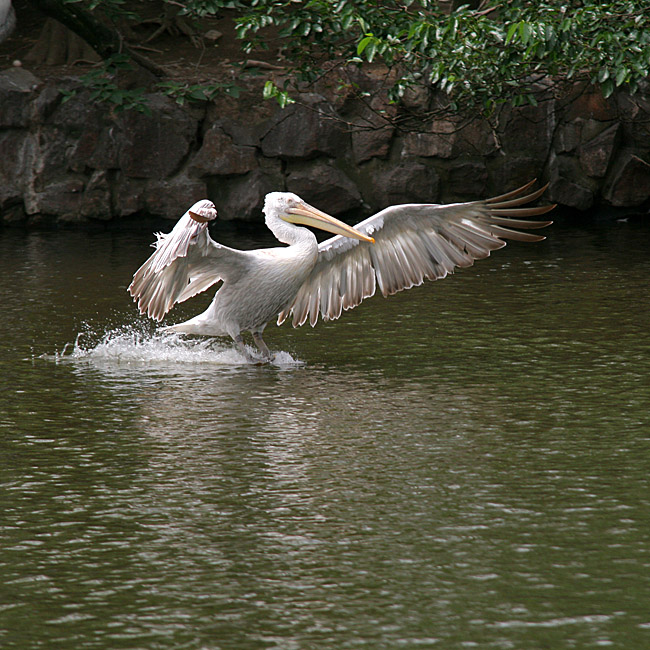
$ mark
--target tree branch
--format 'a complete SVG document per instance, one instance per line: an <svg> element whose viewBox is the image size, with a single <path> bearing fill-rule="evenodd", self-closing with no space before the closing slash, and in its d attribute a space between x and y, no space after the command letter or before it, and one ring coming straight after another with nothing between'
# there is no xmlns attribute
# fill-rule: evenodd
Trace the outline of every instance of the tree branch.
<svg viewBox="0 0 650 650"><path fill-rule="evenodd" d="M58 0L29 0L30 4L46 15L57 20L86 41L95 52L103 59L119 53L125 53L136 63L159 77L167 76L164 69L148 58L136 52L127 45L118 31L97 19L94 15L77 4L64 4Z"/></svg>

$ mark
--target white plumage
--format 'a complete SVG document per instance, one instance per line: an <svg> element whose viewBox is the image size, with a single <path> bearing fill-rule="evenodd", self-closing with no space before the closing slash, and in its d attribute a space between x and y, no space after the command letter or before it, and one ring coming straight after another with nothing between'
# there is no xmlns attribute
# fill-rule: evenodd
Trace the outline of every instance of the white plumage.
<svg viewBox="0 0 650 650"><path fill-rule="evenodd" d="M0 0L0 43L9 38L15 27L16 23L16 17L14 9L10 0Z"/></svg>
<svg viewBox="0 0 650 650"><path fill-rule="evenodd" d="M546 187L526 195L534 181L514 191L489 200L445 205L427 204L407 204L388 207L352 228L307 204L294 194L275 192L267 195L264 210L267 225L279 240L289 246L249 251L242 251L220 245L209 237L207 225L218 216L214 205L208 200L199 201L186 212L169 234L159 234L155 252L136 273L129 289L142 312L159 321L177 303L186 300L221 280L223 285L206 311L194 318L169 328L174 331L213 336L230 335L248 358L240 333L250 330L265 359L272 357L262 338L262 332L268 321L277 316L279 325L292 315L294 327L309 321L313 327L320 316L325 320L335 319L374 293L377 285L384 297L430 280L443 278L457 267L467 267L505 245L504 239L539 241L542 236L516 231L511 228L542 228L551 221L529 221L519 218L544 214L556 206L520 207L539 198ZM313 233L297 224L314 226L337 234L319 245Z"/></svg>

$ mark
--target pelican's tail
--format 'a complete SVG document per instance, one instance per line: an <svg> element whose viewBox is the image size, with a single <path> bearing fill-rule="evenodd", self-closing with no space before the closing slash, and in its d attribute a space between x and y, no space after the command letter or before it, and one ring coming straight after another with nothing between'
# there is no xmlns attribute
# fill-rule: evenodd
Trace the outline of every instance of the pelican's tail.
<svg viewBox="0 0 650 650"><path fill-rule="evenodd" d="M175 325L167 326L160 328L160 331L165 332L185 333L194 334L198 333L194 328L188 325L188 323L181 323Z"/></svg>
<svg viewBox="0 0 650 650"><path fill-rule="evenodd" d="M187 321L177 324L160 328L164 332L170 332L190 334L205 336L228 336L228 334L220 329L216 324L208 319L202 318L202 314Z"/></svg>

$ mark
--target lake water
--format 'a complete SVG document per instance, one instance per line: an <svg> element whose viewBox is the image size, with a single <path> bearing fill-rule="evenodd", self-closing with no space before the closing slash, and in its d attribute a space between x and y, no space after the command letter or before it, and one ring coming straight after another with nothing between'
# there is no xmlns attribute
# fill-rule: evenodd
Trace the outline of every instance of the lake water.
<svg viewBox="0 0 650 650"><path fill-rule="evenodd" d="M0 505L0 648L256 650L439 648L532 649L650 648L650 224L616 222L588 228L552 226L542 244L514 244L452 277L388 298L374 297L336 322L298 328L268 326L265 339L278 358L267 366L246 365L228 340L203 341L162 335L138 314L125 290L133 272L149 254L150 233L0 233ZM212 291L171 312L171 323L203 310Z"/></svg>

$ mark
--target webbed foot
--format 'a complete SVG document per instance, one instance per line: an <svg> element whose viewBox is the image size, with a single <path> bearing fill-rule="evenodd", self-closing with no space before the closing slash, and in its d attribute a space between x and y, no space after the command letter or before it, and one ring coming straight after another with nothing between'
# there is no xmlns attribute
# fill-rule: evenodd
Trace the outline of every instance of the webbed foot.
<svg viewBox="0 0 650 650"><path fill-rule="evenodd" d="M271 353L263 342L261 347L254 333L255 342L262 353L262 357L257 357L252 355L245 346L241 334L234 338L236 344L239 351L249 364L254 365L265 365L272 362L276 355Z"/></svg>
<svg viewBox="0 0 650 650"><path fill-rule="evenodd" d="M254 341L256 345L262 354L262 358L266 360L267 363L273 361L276 355L271 352L263 340L261 331L253 331L252 333Z"/></svg>

